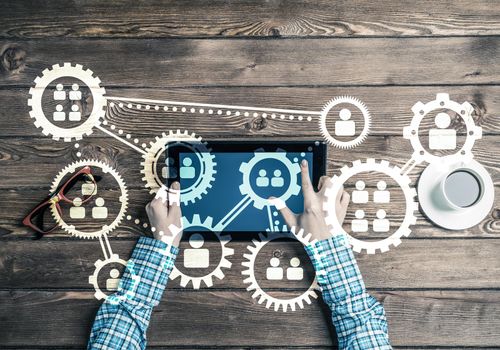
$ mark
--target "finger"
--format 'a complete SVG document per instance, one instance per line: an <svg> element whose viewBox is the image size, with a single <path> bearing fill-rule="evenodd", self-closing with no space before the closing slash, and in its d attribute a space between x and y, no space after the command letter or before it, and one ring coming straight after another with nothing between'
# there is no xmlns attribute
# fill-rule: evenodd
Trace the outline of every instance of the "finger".
<svg viewBox="0 0 500 350"><path fill-rule="evenodd" d="M158 199L162 201L163 203L167 203L168 201L168 188L164 185L162 185L160 189L157 192L154 200L153 201L153 202Z"/></svg>
<svg viewBox="0 0 500 350"><path fill-rule="evenodd" d="M180 218L181 216L180 199L180 183L176 181L171 186L169 190L169 206L170 204L169 211L174 215Z"/></svg>
<svg viewBox="0 0 500 350"><path fill-rule="evenodd" d="M344 191L343 184L339 189L338 193L337 191L336 199L336 203L340 203L344 193L347 193Z"/></svg>
<svg viewBox="0 0 500 350"><path fill-rule="evenodd" d="M304 203L305 207L310 207L314 198L314 194L315 194L310 178L309 173L309 169L307 160L303 159L301 163L301 172L302 186L302 190L304 198Z"/></svg>
<svg viewBox="0 0 500 350"><path fill-rule="evenodd" d="M341 206L347 208L350 202L350 196L347 191L343 191L342 194L342 196L340 202Z"/></svg>
<svg viewBox="0 0 500 350"><path fill-rule="evenodd" d="M328 186L329 186L330 178L330 177L325 175L320 178L318 185L318 190L321 192L325 191Z"/></svg>
<svg viewBox="0 0 500 350"><path fill-rule="evenodd" d="M271 197L268 202L272 205L276 207L281 214L287 225L289 227L297 226L297 215L290 210L286 205L285 202L278 198Z"/></svg>

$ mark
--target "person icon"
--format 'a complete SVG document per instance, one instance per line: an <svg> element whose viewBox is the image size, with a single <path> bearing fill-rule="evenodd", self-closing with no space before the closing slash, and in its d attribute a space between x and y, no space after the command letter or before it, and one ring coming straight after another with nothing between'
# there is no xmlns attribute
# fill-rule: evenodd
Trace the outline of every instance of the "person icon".
<svg viewBox="0 0 500 350"><path fill-rule="evenodd" d="M273 171L273 177L271 180L271 186L274 187L283 187L284 185L284 179L281 175L281 170L277 169Z"/></svg>
<svg viewBox="0 0 500 350"><path fill-rule="evenodd" d="M293 257L290 261L290 266L287 270L287 280L302 280L304 277L304 271L302 267L300 267L300 259L297 257Z"/></svg>
<svg viewBox="0 0 500 350"><path fill-rule="evenodd" d="M351 111L346 108L342 108L339 113L339 117L341 120L335 122L335 135L338 136L354 136L355 134L355 122L351 120L350 121L351 115Z"/></svg>
<svg viewBox="0 0 500 350"><path fill-rule="evenodd" d="M367 232L368 230L368 222L365 218L364 220L365 214L364 210L356 210L355 215L356 219L352 220L351 224L351 228L352 232Z"/></svg>
<svg viewBox="0 0 500 350"><path fill-rule="evenodd" d="M373 231L376 232L388 232L390 228L390 221L386 218L386 214L385 210L381 209L379 209L376 214L377 218L373 222Z"/></svg>
<svg viewBox="0 0 500 350"><path fill-rule="evenodd" d="M195 169L192 165L193 161L190 157L187 157L182 160L182 165L180 169L180 175L181 179L191 179L195 178Z"/></svg>
<svg viewBox="0 0 500 350"><path fill-rule="evenodd" d="M82 98L82 94L80 90L79 92L79 85L75 83L75 84L72 85L72 91L69 92L69 99L74 101L77 100L81 100Z"/></svg>
<svg viewBox="0 0 500 350"><path fill-rule="evenodd" d="M277 257L274 257L270 259L270 267L267 268L266 273L266 279L269 280L283 280L283 276L284 272L282 267L279 267L280 261Z"/></svg>
<svg viewBox="0 0 500 350"><path fill-rule="evenodd" d="M66 117L66 113L64 112L63 111L63 107L61 104L57 104L59 105L56 105L56 110L57 111L53 112L53 120L56 121L65 121Z"/></svg>
<svg viewBox="0 0 500 350"><path fill-rule="evenodd" d="M109 277L106 281L106 290L109 291L117 291L118 289L119 284L120 280L119 275L120 274L118 269L112 269L110 272L110 279Z"/></svg>
<svg viewBox="0 0 500 350"><path fill-rule="evenodd" d="M172 157L167 157L165 160L165 167L164 165L161 171L162 177L165 179L177 178L177 169L174 167L175 161Z"/></svg>
<svg viewBox="0 0 500 350"><path fill-rule="evenodd" d="M72 121L80 121L81 119L81 112L79 111L79 107L77 104L73 104L71 108L71 110L73 111L69 112L69 120Z"/></svg>
<svg viewBox="0 0 500 350"><path fill-rule="evenodd" d="M196 233L190 236L189 241L191 248L184 250L184 267L189 268L209 268L209 250L205 248L201 249L205 242L202 234Z"/></svg>
<svg viewBox="0 0 500 350"><path fill-rule="evenodd" d="M269 178L265 175L267 175L267 173L265 169L260 169L258 175L259 173L259 177L257 177L256 182L256 186L259 187L268 187L269 185Z"/></svg>
<svg viewBox="0 0 500 350"><path fill-rule="evenodd" d="M82 203L83 203L82 199L78 197L77 197L73 199L73 205L70 209L70 213L69 214L71 219L84 219L86 216L86 212L84 207L82 207Z"/></svg>
<svg viewBox="0 0 500 350"><path fill-rule="evenodd" d="M100 197L95 200L95 207L93 207L92 212L92 217L95 219L106 219L108 216L108 210L105 206L104 208L105 200L101 197Z"/></svg>
<svg viewBox="0 0 500 350"><path fill-rule="evenodd" d="M66 92L63 90L64 88L63 84L60 84L60 83L56 85L56 91L54 91L53 98L54 96L54 100L66 100Z"/></svg>
<svg viewBox="0 0 500 350"><path fill-rule="evenodd" d="M382 180L377 182L377 189L378 190L374 191L373 197L373 201L376 203L389 203L390 201L390 193L387 189L386 191L387 186L386 182Z"/></svg>
<svg viewBox="0 0 500 350"><path fill-rule="evenodd" d="M451 123L451 118L447 113L441 112L436 115L435 120L435 124L437 128L430 129L429 134L429 148L433 150L452 150L456 148L457 135L455 129L448 129Z"/></svg>
<svg viewBox="0 0 500 350"><path fill-rule="evenodd" d="M352 193L352 202L355 203L367 203L368 201L368 191L365 190L365 182L361 180L358 180L355 185L356 191L355 189Z"/></svg>

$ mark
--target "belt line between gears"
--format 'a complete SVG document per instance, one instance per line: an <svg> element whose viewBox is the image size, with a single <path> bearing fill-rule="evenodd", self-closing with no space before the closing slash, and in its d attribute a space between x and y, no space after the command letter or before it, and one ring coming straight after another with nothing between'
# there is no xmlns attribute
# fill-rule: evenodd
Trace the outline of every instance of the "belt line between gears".
<svg viewBox="0 0 500 350"><path fill-rule="evenodd" d="M219 221L220 222L215 225L215 230L218 231L223 231L241 212L252 203L253 200L250 197L250 195L246 195Z"/></svg>
<svg viewBox="0 0 500 350"><path fill-rule="evenodd" d="M184 102L180 101L158 100L137 98L130 98L111 96L106 96L106 100L119 100L133 102L145 102L163 104L167 104L187 106L208 107L230 109L253 110L258 111L283 113L304 114L317 115L321 115L321 112L315 111L302 110L288 109L272 108L258 107L242 106L234 105L212 104L204 103Z"/></svg>
<svg viewBox="0 0 500 350"><path fill-rule="evenodd" d="M96 128L120 141L133 149L144 155L148 154L147 153L147 152L143 150L129 142L123 139L106 129L100 125L97 125Z"/></svg>

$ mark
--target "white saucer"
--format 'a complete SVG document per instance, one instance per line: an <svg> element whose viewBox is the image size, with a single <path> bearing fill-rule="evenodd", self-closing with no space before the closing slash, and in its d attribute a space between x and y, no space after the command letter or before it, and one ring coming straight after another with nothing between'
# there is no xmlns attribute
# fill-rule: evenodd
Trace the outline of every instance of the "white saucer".
<svg viewBox="0 0 500 350"><path fill-rule="evenodd" d="M418 182L418 199L421 207L424 213L433 223L444 228L452 230L460 230L472 227L479 223L489 214L494 202L494 184L489 174L481 164L474 160L469 160L448 164L439 162L435 162L428 165L421 175ZM452 172L459 169L466 170L475 175L482 188L482 194L479 200L470 207L462 208L457 207L453 208L443 200L441 185L443 180Z"/></svg>

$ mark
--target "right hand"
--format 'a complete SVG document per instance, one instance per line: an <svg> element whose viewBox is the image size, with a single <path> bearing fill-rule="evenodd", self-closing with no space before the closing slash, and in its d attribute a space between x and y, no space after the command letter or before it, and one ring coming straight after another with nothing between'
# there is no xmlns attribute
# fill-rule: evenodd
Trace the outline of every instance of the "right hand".
<svg viewBox="0 0 500 350"><path fill-rule="evenodd" d="M325 192L331 179L327 176L321 177L318 186L318 192L315 192L309 176L308 161L302 160L301 165L302 191L304 199L304 212L300 214L296 214L287 207L278 208L289 228L294 226L299 229L303 229L306 234L310 233L313 239L321 240L333 237L325 221L325 212L323 209L323 204L326 200L325 196ZM341 226L345 218L350 199L349 194L341 188L336 197L335 207L336 215Z"/></svg>

